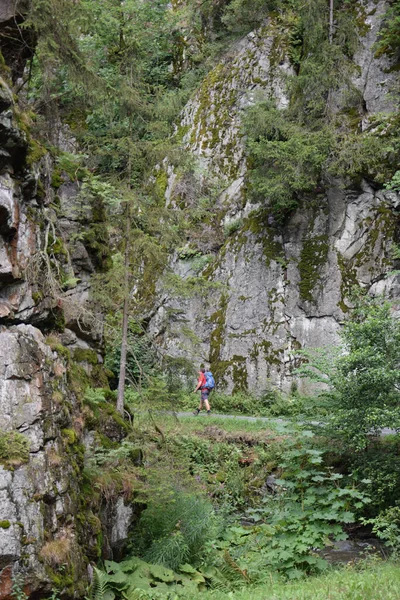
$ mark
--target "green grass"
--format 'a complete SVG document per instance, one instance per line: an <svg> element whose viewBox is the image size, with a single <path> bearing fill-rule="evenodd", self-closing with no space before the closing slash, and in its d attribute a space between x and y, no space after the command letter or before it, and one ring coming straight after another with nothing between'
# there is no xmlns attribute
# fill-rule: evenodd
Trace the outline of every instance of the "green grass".
<svg viewBox="0 0 400 600"><path fill-rule="evenodd" d="M323 401L317 397L308 397L297 394L291 395L283 394L275 390L258 397L247 392L243 392L232 395L216 391L212 392L209 399L212 412L218 414L274 418L282 418L287 420L314 419L318 416L322 419L328 413ZM147 398L131 391L126 397L126 402L134 410L143 410L147 403L154 411L161 410L175 410L179 412L192 412L199 404L200 394L180 392L167 396L162 395L156 399L151 397Z"/></svg>
<svg viewBox="0 0 400 600"><path fill-rule="evenodd" d="M158 426L167 432L173 430L177 430L181 433L186 434L204 430L207 426L215 426L227 432L235 432L239 431L252 432L264 431L269 430L275 434L289 434L294 431L294 426L288 422L280 423L273 419L269 421L255 420L257 421L248 421L240 419L209 416L201 412L199 416L178 417L160 412L153 413L154 419ZM149 422L148 414L144 412L142 413L135 413L135 425L139 427Z"/></svg>
<svg viewBox="0 0 400 600"><path fill-rule="evenodd" d="M234 593L208 592L193 596L193 600L400 600L400 569L398 564L390 563L370 563L366 564L363 570L350 565L342 569L332 571L323 576L313 577L294 583L276 583L272 580L264 585L253 589L244 589Z"/></svg>

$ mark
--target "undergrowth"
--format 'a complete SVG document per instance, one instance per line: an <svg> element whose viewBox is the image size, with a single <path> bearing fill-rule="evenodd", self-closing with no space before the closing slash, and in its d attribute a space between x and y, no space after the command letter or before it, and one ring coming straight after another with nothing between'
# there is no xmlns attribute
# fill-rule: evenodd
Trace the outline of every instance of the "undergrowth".
<svg viewBox="0 0 400 600"><path fill-rule="evenodd" d="M283 583L272 578L266 585L243 589L230 593L217 591L201 593L192 596L193 600L314 600L398 600L400 584L400 570L397 563L370 562L358 567L352 564L332 571L324 575L309 578L296 583Z"/></svg>
<svg viewBox="0 0 400 600"><path fill-rule="evenodd" d="M315 418L316 415L325 416L327 411L322 398L304 396L296 392L289 394L285 394L275 390L268 390L258 395L248 392L239 392L235 394L230 394L214 390L210 395L209 400L212 412L225 415L238 415L276 417L288 417L309 416ZM156 382L152 380L152 387L143 389L139 392L129 387L125 397L126 404L134 412L138 410L149 410L192 411L199 406L200 392L193 394L181 389L172 393L168 391L167 386L162 384L161 379Z"/></svg>
<svg viewBox="0 0 400 600"><path fill-rule="evenodd" d="M244 586L252 588L280 577L287 580L317 573L327 568L327 562L316 552L334 540L345 539L343 523L353 523L369 498L356 489L352 481L330 468L310 431L298 431L287 423L275 425L275 430L266 429L264 422L255 423L191 419L181 422L172 416L150 414L134 421L132 437L141 440L145 480L142 492L144 505L136 525L131 532L126 561L119 563L106 563L102 576L106 582L107 600L127 598L170 598L193 597L199 591L211 590L232 593ZM100 469L117 465L122 455L125 459L129 443L129 439L119 448L112 448L94 456Z"/></svg>

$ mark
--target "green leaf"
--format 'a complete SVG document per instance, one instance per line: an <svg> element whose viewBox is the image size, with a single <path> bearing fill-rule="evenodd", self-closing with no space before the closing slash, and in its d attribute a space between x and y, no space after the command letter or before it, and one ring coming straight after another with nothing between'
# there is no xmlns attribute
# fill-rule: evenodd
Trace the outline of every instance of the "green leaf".
<svg viewBox="0 0 400 600"><path fill-rule="evenodd" d="M163 582L170 582L175 581L176 577L173 571L165 567L158 565L150 565L149 570L150 573L154 578Z"/></svg>
<svg viewBox="0 0 400 600"><path fill-rule="evenodd" d="M185 565L180 565L178 568L179 572L191 574L194 574L198 572L192 566L188 564L183 564Z"/></svg>
<svg viewBox="0 0 400 600"><path fill-rule="evenodd" d="M119 571L114 574L110 574L108 577L108 581L115 584L126 584L128 581L128 575L122 572L123 571Z"/></svg>
<svg viewBox="0 0 400 600"><path fill-rule="evenodd" d="M121 568L120 563L115 562L113 561L105 560L104 563L105 568L108 573L112 572L116 572L120 570L121 570Z"/></svg>
<svg viewBox="0 0 400 600"><path fill-rule="evenodd" d="M347 511L341 515L341 519L343 522L344 523L354 523L355 519L354 513Z"/></svg>

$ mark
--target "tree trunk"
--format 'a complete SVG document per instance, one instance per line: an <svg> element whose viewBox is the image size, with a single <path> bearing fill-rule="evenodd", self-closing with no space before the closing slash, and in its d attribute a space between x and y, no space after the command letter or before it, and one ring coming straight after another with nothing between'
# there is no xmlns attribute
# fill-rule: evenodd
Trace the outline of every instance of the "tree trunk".
<svg viewBox="0 0 400 600"><path fill-rule="evenodd" d="M330 8L329 27L329 43L331 44L333 43L334 23L334 0L330 0Z"/></svg>
<svg viewBox="0 0 400 600"><path fill-rule="evenodd" d="M130 196L131 186L132 162L131 152L129 148L127 169L128 185L128 192L125 210L125 245L124 264L123 315L121 345L120 362L117 403L116 409L122 416L124 412L124 399L126 376L128 341L128 331L130 283L130 275L129 271L130 263L130 254L131 214L131 203L132 199ZM129 116L129 139L132 140L132 115Z"/></svg>
<svg viewBox="0 0 400 600"><path fill-rule="evenodd" d="M127 199L126 206L126 213L125 236L126 243L125 247L124 264L124 296L123 313L122 332L119 375L118 392L116 409L117 408L118 413L123 414L124 408L124 398L126 374L128 335L129 300L129 265L130 243L130 211L129 209L130 203Z"/></svg>

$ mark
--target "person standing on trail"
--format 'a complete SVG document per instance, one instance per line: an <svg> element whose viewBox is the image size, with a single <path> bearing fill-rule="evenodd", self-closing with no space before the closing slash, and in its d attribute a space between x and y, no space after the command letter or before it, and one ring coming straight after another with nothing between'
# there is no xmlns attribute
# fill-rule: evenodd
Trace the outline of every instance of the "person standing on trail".
<svg viewBox="0 0 400 600"><path fill-rule="evenodd" d="M200 389L201 395L199 407L193 412L197 416L201 410L203 402L209 416L211 412L209 401L209 395L211 391L215 385L214 379L211 372L204 369L206 368L201 368L199 372L199 376L197 385L194 391L195 393Z"/></svg>

